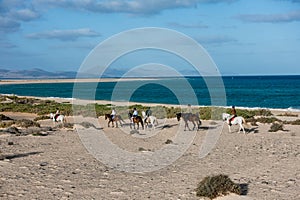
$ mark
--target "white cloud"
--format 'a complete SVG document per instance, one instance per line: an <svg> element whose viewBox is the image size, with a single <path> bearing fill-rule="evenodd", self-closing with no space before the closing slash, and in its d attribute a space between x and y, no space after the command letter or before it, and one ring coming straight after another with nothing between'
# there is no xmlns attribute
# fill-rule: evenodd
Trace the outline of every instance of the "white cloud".
<svg viewBox="0 0 300 200"><path fill-rule="evenodd" d="M81 29L63 30L54 30L37 33L34 33L27 35L27 38L34 39L57 39L65 41L70 40L76 40L80 37L96 37L100 36L100 34L87 28L83 28Z"/></svg>
<svg viewBox="0 0 300 200"><path fill-rule="evenodd" d="M218 44L233 43L237 42L237 40L231 37L227 36L198 36L200 37L196 37L196 40L201 44Z"/></svg>
<svg viewBox="0 0 300 200"><path fill-rule="evenodd" d="M18 10L14 10L9 12L8 15L10 18L22 21L28 21L36 19L40 17L40 14L35 11L28 9L22 9Z"/></svg>
<svg viewBox="0 0 300 200"><path fill-rule="evenodd" d="M138 0L115 0L111 1L107 0L102 1L96 0L76 0L78 1L64 0L59 1L51 0L34 0L34 5L39 6L61 7L69 9L84 10L93 12L104 13L119 13L140 14L145 15L161 13L164 10L180 8L187 8L196 7L200 3L231 3L237 0L142 0L144 1Z"/></svg>
<svg viewBox="0 0 300 200"><path fill-rule="evenodd" d="M183 24L175 22L171 22L169 23L168 24L168 25L173 27L180 28L194 28L199 29L208 28L208 26L206 25L200 24L202 23L194 24Z"/></svg>
<svg viewBox="0 0 300 200"><path fill-rule="evenodd" d="M294 11L286 13L280 14L249 14L239 15L235 17L235 18L240 20L244 22L261 23L280 23L289 22L300 21L300 10L296 11Z"/></svg>
<svg viewBox="0 0 300 200"><path fill-rule="evenodd" d="M0 15L0 32L3 33L7 33L14 32L18 30L19 30L20 26L20 23L19 22L12 19L5 17L1 17Z"/></svg>

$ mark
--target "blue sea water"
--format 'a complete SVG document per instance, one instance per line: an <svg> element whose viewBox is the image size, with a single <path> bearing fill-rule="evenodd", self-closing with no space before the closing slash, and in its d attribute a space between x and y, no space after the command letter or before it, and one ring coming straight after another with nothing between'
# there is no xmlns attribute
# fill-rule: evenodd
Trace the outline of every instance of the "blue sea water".
<svg viewBox="0 0 300 200"><path fill-rule="evenodd" d="M300 109L300 75L293 76L228 76L222 77L226 94L226 103L219 106L229 106L234 105L240 107L259 108L278 108L285 109L287 108ZM77 92L81 98L86 99L107 100L111 100L114 89L118 86L117 94L114 100L139 102L144 103L187 104L192 94L185 86L182 86L180 80L174 79L164 79L156 82L152 80L120 82L102 82L98 84L92 83L77 83ZM0 94L14 94L24 96L51 97L74 98L73 88L74 83L49 83L0 85ZM212 105L210 94L210 90L218 90L221 86L218 84L213 85L213 88L208 88L203 78L199 77L187 77L186 79L191 86L197 97L198 105ZM168 87L166 85L176 86L177 94ZM178 100L178 93L185 98L184 102ZM224 99L224 96L218 97Z"/></svg>

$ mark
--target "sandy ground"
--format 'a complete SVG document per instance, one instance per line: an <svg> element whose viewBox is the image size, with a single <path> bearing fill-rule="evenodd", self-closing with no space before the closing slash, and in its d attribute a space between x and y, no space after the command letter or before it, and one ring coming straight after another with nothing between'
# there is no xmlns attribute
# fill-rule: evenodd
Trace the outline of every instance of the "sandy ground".
<svg viewBox="0 0 300 200"><path fill-rule="evenodd" d="M242 199L273 200L300 199L299 187L300 183L300 126L292 125L284 125L285 130L273 133L269 132L270 124L260 124L256 127L252 127L246 135L237 132L237 127L233 127L234 132L228 134L228 127L221 122L213 123L209 121L204 121L200 130L196 131L184 131L182 126L176 119L160 120L155 130L148 129L144 130L132 131L128 125L128 119L123 127L117 128L107 127L107 121L102 117L97 118L68 117L68 122L86 121L94 124L95 128L86 129L76 124L76 130L60 129L45 136L17 136L9 134L0 134L0 151L5 155L9 155L8 159L0 160L0 199L138 199L191 199L202 199L196 196L195 188L200 181L208 175L227 174L233 181L242 185L244 190L244 196L231 195L218 199ZM177 147L181 143L175 139L176 134L180 133L189 137L193 134L196 134L187 150L172 163L160 169L149 172L132 173L120 170L123 163L116 163L115 167L107 166L88 151L89 147L83 144L82 131L88 135L92 133L100 134L104 134L113 144L126 151L145 155L157 151L166 146ZM216 144L205 158L199 158L199 151L207 136L215 134L213 130L220 131L220 136L215 140ZM27 118L32 119L36 116L17 113L2 113L13 118ZM39 121L42 126L57 126L52 121L48 120ZM106 154L114 161L115 157L111 149L105 149ZM290 120L299 119L299 117L284 117ZM172 144L166 144L166 140L173 140Z"/></svg>

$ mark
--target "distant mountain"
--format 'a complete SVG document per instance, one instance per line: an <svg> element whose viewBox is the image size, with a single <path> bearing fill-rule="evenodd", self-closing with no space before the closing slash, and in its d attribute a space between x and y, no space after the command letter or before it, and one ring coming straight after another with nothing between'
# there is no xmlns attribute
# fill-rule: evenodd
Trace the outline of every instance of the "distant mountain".
<svg viewBox="0 0 300 200"><path fill-rule="evenodd" d="M52 72L47 71L37 68L33 68L35 69L25 70L16 70L0 69L0 79L27 79L46 78L76 78L76 76L77 72L72 71Z"/></svg>

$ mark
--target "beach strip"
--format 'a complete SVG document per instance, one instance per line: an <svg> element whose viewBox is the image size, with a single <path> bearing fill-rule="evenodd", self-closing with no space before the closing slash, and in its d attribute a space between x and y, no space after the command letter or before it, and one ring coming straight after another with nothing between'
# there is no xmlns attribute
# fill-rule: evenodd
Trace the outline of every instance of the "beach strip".
<svg viewBox="0 0 300 200"><path fill-rule="evenodd" d="M68 79L4 79L0 80L0 85L9 84L24 84L43 83L74 83L101 82L109 82L128 81L138 81L153 80L157 80L162 78L136 78L122 77L120 78L88 78Z"/></svg>

